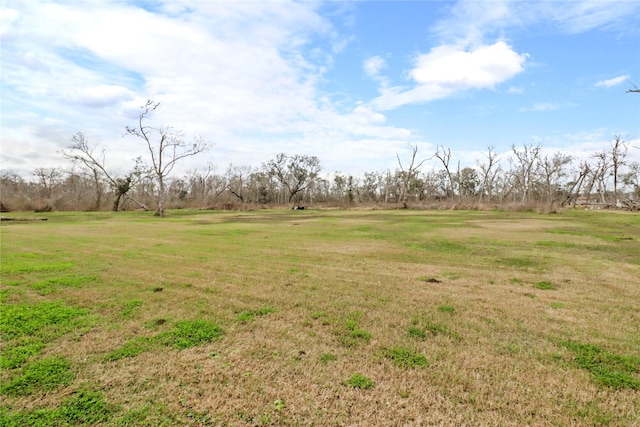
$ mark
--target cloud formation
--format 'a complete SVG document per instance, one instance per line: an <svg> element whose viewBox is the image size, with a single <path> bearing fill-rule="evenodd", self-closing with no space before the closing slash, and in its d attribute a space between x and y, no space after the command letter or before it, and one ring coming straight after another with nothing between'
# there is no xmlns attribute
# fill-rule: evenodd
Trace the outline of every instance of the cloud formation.
<svg viewBox="0 0 640 427"><path fill-rule="evenodd" d="M414 61L414 66L408 73L409 78L416 84L413 88L406 89L399 87L381 88L381 95L372 102L373 106L380 110L386 110L393 109L406 104L422 103L447 97L455 93L469 89L490 89L503 82L508 80L524 70L523 65L527 58L527 54L519 54L504 42L500 41L490 45L481 45L469 50L463 49L455 45L445 45L434 48L427 54L418 55Z"/></svg>
<svg viewBox="0 0 640 427"><path fill-rule="evenodd" d="M629 80L630 79L630 75L626 74L628 75L623 75L619 76L609 79L599 81L595 83L596 88L597 87L603 87L607 88L610 87L615 86Z"/></svg>

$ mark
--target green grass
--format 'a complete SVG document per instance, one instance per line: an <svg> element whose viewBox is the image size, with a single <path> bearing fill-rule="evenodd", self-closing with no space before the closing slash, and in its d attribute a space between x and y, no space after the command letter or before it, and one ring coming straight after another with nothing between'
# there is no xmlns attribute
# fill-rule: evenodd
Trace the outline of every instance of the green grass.
<svg viewBox="0 0 640 427"><path fill-rule="evenodd" d="M557 286L552 283L548 281L543 281L539 282L534 285L534 288L542 290L553 290L557 289Z"/></svg>
<svg viewBox="0 0 640 427"><path fill-rule="evenodd" d="M73 378L70 362L60 357L49 357L25 364L18 372L18 375L9 381L0 388L0 394L4 394L10 396L20 396L29 395L37 391L50 391L62 385L68 385Z"/></svg>
<svg viewBox="0 0 640 427"><path fill-rule="evenodd" d="M186 320L176 322L173 329L161 334L156 338L163 344L181 350L197 346L217 340L221 338L223 333L221 327L207 320Z"/></svg>
<svg viewBox="0 0 640 427"><path fill-rule="evenodd" d="M45 408L28 411L22 411L10 414L6 409L0 408L0 425L7 427L44 427L59 426L100 425L109 420L114 411L112 407L106 403L102 393L95 391L81 390L63 401L61 406L54 408Z"/></svg>
<svg viewBox="0 0 640 427"><path fill-rule="evenodd" d="M574 356L571 361L573 365L586 370L590 373L594 382L601 386L616 389L627 389L640 390L640 356L624 356L605 351L598 347L590 344L584 344L572 341L564 341L560 344L571 351Z"/></svg>
<svg viewBox="0 0 640 427"><path fill-rule="evenodd" d="M257 317L261 317L276 311L273 307L264 307L256 310L247 310L240 313L237 318L239 322L246 322L254 320Z"/></svg>
<svg viewBox="0 0 640 427"><path fill-rule="evenodd" d="M1 222L0 357L0 425L25 426L322 425L442 425L454 422L467 425L633 425L640 405L637 326L640 322L640 289L635 285L640 264L640 214L566 211L551 216L527 212L372 210L323 210L195 211L169 211L165 220L143 212L47 213L48 222Z"/></svg>
<svg viewBox="0 0 640 427"><path fill-rule="evenodd" d="M384 350L384 356L392 361L396 365L403 368L412 368L425 367L429 365L426 357L412 349L404 347L392 347Z"/></svg>
<svg viewBox="0 0 640 427"><path fill-rule="evenodd" d="M369 378L359 373L355 373L350 377L343 382L344 385L356 388L363 389L370 389L374 387L374 382Z"/></svg>

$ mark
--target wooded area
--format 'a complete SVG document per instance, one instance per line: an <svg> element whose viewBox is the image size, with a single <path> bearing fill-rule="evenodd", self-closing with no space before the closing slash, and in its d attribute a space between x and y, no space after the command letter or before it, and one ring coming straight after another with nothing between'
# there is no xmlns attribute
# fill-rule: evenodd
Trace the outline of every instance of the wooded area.
<svg viewBox="0 0 640 427"><path fill-rule="evenodd" d="M493 147L488 147L474 167L462 167L453 157L450 149L439 145L435 153L424 155L412 147L411 157L404 160L398 155L398 167L394 170L373 171L357 176L336 172L322 175L321 160L314 156L280 154L274 159L265 161L261 167L230 165L220 174L212 164L205 170L192 170L182 176L164 176L162 201L167 208L243 209L269 206L305 205L342 207L479 208L532 209L550 211L561 206L586 206L601 208L636 208L640 195L640 163L626 161L629 144L616 135L607 149L593 154L588 160L577 160L564 153L544 154L541 145L513 146L510 153L500 156ZM104 162L104 152L89 143L81 132L73 136L70 149L60 154L72 163L64 168L37 168L31 180L5 171L0 177L2 192L2 209L20 211L134 209L157 209L160 192L158 177L153 168L145 167L142 158L135 161L128 172L117 176ZM425 159L440 163L441 167L426 168Z"/></svg>
<svg viewBox="0 0 640 427"><path fill-rule="evenodd" d="M317 156L281 153L257 167L231 165L222 173L216 173L216 167L211 162L205 170L191 170L180 177L171 176L175 166L189 157L199 155L212 146L204 137L197 137L188 143L182 133L170 127L151 127L149 120L160 104L149 99L141 108L136 125L125 127L127 135L145 143L149 159L135 158L129 166L107 164L107 148L91 144L81 131L73 135L68 149L60 151L61 159L68 161L66 166L35 169L30 180L5 170L0 175L0 211L103 210L138 209L153 210L162 217L166 208L242 209L290 205L297 207L308 205L343 207L371 206L409 208L478 208L533 209L550 212L559 207L620 208L638 210L640 201L640 163L627 161L628 149L639 149L617 136L613 137L609 147L581 160L560 152L545 154L542 145L512 145L510 152L500 155L493 146L488 147L474 167L463 167L453 157L451 149L439 144L431 155L418 152L418 146L410 146L411 156L405 161L398 153L396 170L366 172L360 177L338 172L321 175L323 167ZM442 167L424 170L426 161L432 161Z"/></svg>

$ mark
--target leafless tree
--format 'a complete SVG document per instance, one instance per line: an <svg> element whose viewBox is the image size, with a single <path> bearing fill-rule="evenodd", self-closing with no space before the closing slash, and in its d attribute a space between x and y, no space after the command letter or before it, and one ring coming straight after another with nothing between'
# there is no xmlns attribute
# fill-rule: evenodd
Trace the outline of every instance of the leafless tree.
<svg viewBox="0 0 640 427"><path fill-rule="evenodd" d="M250 183L249 178L252 171L250 166L236 166L230 165L226 173L227 179L227 186L229 193L239 200L243 206L250 202L251 190L248 184Z"/></svg>
<svg viewBox="0 0 640 427"><path fill-rule="evenodd" d="M60 185L62 176L63 176L61 169L57 168L38 168L34 171L34 175L37 177L42 189L41 193L42 197L47 199L51 199L54 193L54 190Z"/></svg>
<svg viewBox="0 0 640 427"><path fill-rule="evenodd" d="M510 158L509 160L512 166L512 173L516 184L519 188L521 193L521 203L525 203L529 198L537 163L539 162L541 149L540 145L525 145L520 150L514 145L512 145L512 151L515 157Z"/></svg>
<svg viewBox="0 0 640 427"><path fill-rule="evenodd" d="M454 187L453 189L454 180L449 166L451 158L451 150L440 145L438 145L434 157L440 160L444 166L445 170L448 180L448 184L446 188L446 197L451 199L454 195Z"/></svg>
<svg viewBox="0 0 640 427"><path fill-rule="evenodd" d="M555 194L559 186L560 180L566 173L566 166L571 163L573 157L559 152L555 152L552 156L545 156L539 160L539 173L544 183L547 202L549 206L549 211L553 210L553 203Z"/></svg>
<svg viewBox="0 0 640 427"><path fill-rule="evenodd" d="M210 144L200 137L196 138L190 143L185 142L183 133L174 131L171 127L154 128L146 124L150 117L161 103L148 100L142 108L135 127L126 126L126 133L144 140L150 155L152 172L158 184L157 205L156 216L164 216L164 203L166 195L166 179L180 160L196 155L210 148Z"/></svg>
<svg viewBox="0 0 640 427"><path fill-rule="evenodd" d="M105 150L103 147L98 153L98 146L91 145L81 131L72 136L71 140L72 144L68 150L62 150L61 152L64 157L81 166L89 173L93 182L96 196L95 209L99 209L101 204L101 197L103 190L103 181L106 179L113 189L114 193L114 198L112 206L112 211L118 211L120 204L122 198L127 196L135 182L135 178L144 172L141 166L141 159L135 159L135 165L132 171L127 175L123 177L118 177L108 171L106 167L105 156ZM136 204L146 210L146 205L132 198Z"/></svg>
<svg viewBox="0 0 640 427"><path fill-rule="evenodd" d="M628 144L624 141L622 139L620 135L616 135L611 143L610 157L613 180L614 190L614 202L618 204L618 180L620 172L620 167L625 164L625 160L628 150Z"/></svg>
<svg viewBox="0 0 640 427"><path fill-rule="evenodd" d="M575 208L577 198L580 193L582 187L585 182L585 180L591 171L591 167L587 161L582 161L577 171L578 175L576 179L572 182L562 206L569 204Z"/></svg>
<svg viewBox="0 0 640 427"><path fill-rule="evenodd" d="M406 209L408 207L407 203L409 187L410 182L415 179L421 168L424 162L429 159L424 159L416 164L416 157L418 150L417 144L416 146L410 146L412 151L411 160L407 169L404 168L400 159L399 155L397 155L397 158L402 176L403 180L402 181L401 193L402 207Z"/></svg>
<svg viewBox="0 0 640 427"><path fill-rule="evenodd" d="M490 203L496 178L501 171L501 169L498 163L499 155L494 152L495 148L494 146L488 146L486 155L487 159L486 163L478 164L481 171L481 189L479 199L479 203L481 203L486 192L488 202Z"/></svg>

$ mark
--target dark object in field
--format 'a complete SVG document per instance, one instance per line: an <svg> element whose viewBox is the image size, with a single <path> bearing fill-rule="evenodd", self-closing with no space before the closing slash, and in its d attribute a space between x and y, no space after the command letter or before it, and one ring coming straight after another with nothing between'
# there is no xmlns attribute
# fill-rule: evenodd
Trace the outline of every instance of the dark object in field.
<svg viewBox="0 0 640 427"><path fill-rule="evenodd" d="M297 206L292 207L292 210L305 210L305 207L303 206L299 206L295 205Z"/></svg>
<svg viewBox="0 0 640 427"><path fill-rule="evenodd" d="M163 288L161 287L155 287L154 289L153 287L153 292L159 292L163 291Z"/></svg>
<svg viewBox="0 0 640 427"><path fill-rule="evenodd" d="M437 279L433 278L430 278L425 281L428 283L441 283L441 281Z"/></svg>
<svg viewBox="0 0 640 427"><path fill-rule="evenodd" d="M24 218L12 217L8 217L2 216L1 218L0 216L0 221L45 221L49 218Z"/></svg>
<svg viewBox="0 0 640 427"><path fill-rule="evenodd" d="M161 318L162 319L157 319L155 322L156 325L162 325L166 323L166 320Z"/></svg>

